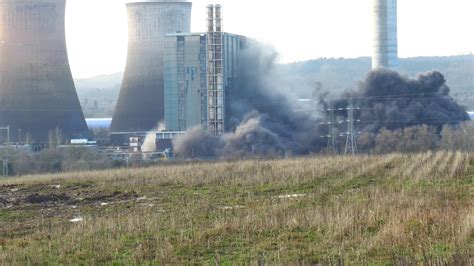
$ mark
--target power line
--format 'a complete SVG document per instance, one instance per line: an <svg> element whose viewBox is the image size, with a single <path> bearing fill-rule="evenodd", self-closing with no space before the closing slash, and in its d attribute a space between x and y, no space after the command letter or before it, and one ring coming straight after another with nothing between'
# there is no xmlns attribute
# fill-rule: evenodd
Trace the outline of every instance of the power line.
<svg viewBox="0 0 474 266"><path fill-rule="evenodd" d="M347 131L348 135L347 133L345 152L346 156L349 153L353 155L357 154L357 141L356 136L357 134L355 130L354 108L353 100L351 97L349 100L348 112L347 121L348 119L347 127L348 125Z"/></svg>
<svg viewBox="0 0 474 266"><path fill-rule="evenodd" d="M327 143L328 150L336 151L336 139L339 137L346 137L345 154L355 154L358 152L357 141L357 136L363 133L356 130L356 123L367 124L365 123L392 124L398 124L413 125L426 123L431 124L444 123L442 124L457 123L461 122L460 120L446 119L441 119L437 118L433 119L403 120L371 120L355 119L355 111L366 110L373 110L377 108L370 108L356 107L354 103L352 96L348 101L348 106L344 108L335 108L333 100L329 101L328 107L321 110L327 113L328 121L319 123L322 125L328 125L328 135L320 137L322 138L328 138L328 145ZM347 111L347 119L343 119L341 120L337 118L335 112L338 111ZM340 133L337 132L337 125L341 125L343 124L347 124L347 128L346 132Z"/></svg>
<svg viewBox="0 0 474 266"><path fill-rule="evenodd" d="M355 98L353 99L364 100L364 99L371 100L436 100L441 99L443 98L437 97L386 97L382 98L368 97L358 97L360 98Z"/></svg>
<svg viewBox="0 0 474 266"><path fill-rule="evenodd" d="M421 93L414 93L398 94L394 94L376 95L356 96L351 97L354 99L365 98L381 98L392 97L397 98L395 97L410 96L427 96L432 95L445 96L447 95L442 95L437 92L431 93L419 92Z"/></svg>
<svg viewBox="0 0 474 266"><path fill-rule="evenodd" d="M437 123L456 123L463 122L458 120L444 119L424 119L422 120L363 120L363 123L422 123L426 122Z"/></svg>
<svg viewBox="0 0 474 266"><path fill-rule="evenodd" d="M332 101L330 101L329 104L330 108L328 112L329 114L329 118L330 122L328 123L329 129L329 134L330 134L328 139L327 148L333 152L337 152L336 147L336 137L337 139L336 132L336 128L335 126L336 122L335 111L332 106Z"/></svg>

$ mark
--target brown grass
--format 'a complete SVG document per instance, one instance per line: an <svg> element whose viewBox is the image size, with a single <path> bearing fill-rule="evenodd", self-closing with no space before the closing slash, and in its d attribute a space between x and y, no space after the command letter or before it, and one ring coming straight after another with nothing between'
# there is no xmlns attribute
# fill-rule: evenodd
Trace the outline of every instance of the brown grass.
<svg viewBox="0 0 474 266"><path fill-rule="evenodd" d="M0 181L0 207L0 264L102 264L106 263L127 264L297 264L337 264L344 261L350 264L396 264L419 263L472 265L474 242L473 190L474 160L470 155L459 152L439 152L414 155L402 155L342 157L319 157L278 160L251 160L234 162L198 163L142 169L131 169L24 177ZM68 221L79 215L84 218L84 222L72 223ZM37 202L31 202L32 194ZM59 189L51 185L62 185Z"/></svg>

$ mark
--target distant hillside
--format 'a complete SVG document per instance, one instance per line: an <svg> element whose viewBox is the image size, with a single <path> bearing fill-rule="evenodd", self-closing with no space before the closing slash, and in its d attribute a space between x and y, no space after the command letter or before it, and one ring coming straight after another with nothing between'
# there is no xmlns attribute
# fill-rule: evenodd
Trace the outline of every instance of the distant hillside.
<svg viewBox="0 0 474 266"><path fill-rule="evenodd" d="M317 83L321 83L323 90L327 90L333 95L337 95L347 89L356 88L359 81L363 80L367 73L371 68L371 59L367 57L352 59L342 59L326 58L279 65L275 68L276 73L274 83L280 90L289 92L301 98L310 98ZM459 103L474 111L474 55L466 55L462 56L436 57L424 57L400 59L400 71L404 74L415 77L417 74L433 70L437 70L444 74L451 89L453 95ZM111 117L117 100L123 73L114 73L114 74L76 80L76 85L81 102L87 117Z"/></svg>
<svg viewBox="0 0 474 266"><path fill-rule="evenodd" d="M284 89L289 89L298 94L298 96L306 98L311 96L317 82L321 83L324 89L336 95L347 89L356 87L359 81L363 79L371 68L371 59L367 57L363 58L351 59L320 59L282 65L277 66L277 71L279 79L278 82ZM400 60L400 72L410 76L415 76L420 73L436 70L444 74L454 95L460 96L474 91L474 55L467 55L465 56L435 57L423 57L403 59ZM469 104L474 108L474 97Z"/></svg>
<svg viewBox="0 0 474 266"><path fill-rule="evenodd" d="M102 75L90 78L80 79L75 79L76 88L77 87L82 89L85 88L103 88L114 87L121 84L123 75L122 71L117 73L115 73L106 75Z"/></svg>
<svg viewBox="0 0 474 266"><path fill-rule="evenodd" d="M113 73L115 74L106 75L85 79L77 79L75 82L79 98L86 117L91 118L96 118L111 117L114 111L119 92L122 79L123 73Z"/></svg>

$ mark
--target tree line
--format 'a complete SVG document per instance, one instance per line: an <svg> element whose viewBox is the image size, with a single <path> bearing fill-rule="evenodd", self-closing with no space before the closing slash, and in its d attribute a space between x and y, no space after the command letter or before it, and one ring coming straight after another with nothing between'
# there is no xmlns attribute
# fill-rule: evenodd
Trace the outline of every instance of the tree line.
<svg viewBox="0 0 474 266"><path fill-rule="evenodd" d="M474 124L471 122L466 122L456 126L447 125L440 129L436 127L424 125L414 126L395 130L381 129L377 134L369 133L363 133L358 138L358 148L361 153L376 154L399 153L416 153L434 150L439 150L462 151L470 152L474 151Z"/></svg>
<svg viewBox="0 0 474 266"><path fill-rule="evenodd" d="M7 168L8 176L17 176L48 173L71 172L107 169L131 166L147 166L147 162L118 160L112 158L96 149L81 147L60 148L58 144L60 137L60 133L55 132L50 137L50 142L48 147L38 152L33 152L21 147L3 147L0 151L0 157ZM416 153L439 150L474 152L474 123L466 122L456 126L447 125L440 129L435 127L424 125L414 126L396 130L381 129L377 134L371 133L362 133L357 137L358 153L363 154L370 154L375 155L393 153ZM343 151L343 143L339 143L338 150ZM334 153L327 150L326 153Z"/></svg>

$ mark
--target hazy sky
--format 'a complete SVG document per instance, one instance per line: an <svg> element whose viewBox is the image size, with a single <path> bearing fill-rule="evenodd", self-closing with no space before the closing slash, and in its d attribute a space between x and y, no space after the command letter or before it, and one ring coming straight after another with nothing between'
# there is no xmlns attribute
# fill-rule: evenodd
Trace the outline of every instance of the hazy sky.
<svg viewBox="0 0 474 266"><path fill-rule="evenodd" d="M223 4L224 30L233 33L245 35L273 45L280 52L280 62L290 62L325 57L352 57L371 56L371 0L290 0L286 1L256 0L194 0L193 4L192 23L192 31L204 31L206 26L206 5L212 3ZM66 25L68 48L71 66L75 78L86 77L123 71L125 65L127 44L127 30L125 4L126 0L67 0L67 10ZM399 36L399 52L401 57L468 54L474 52L474 0L398 0Z"/></svg>

